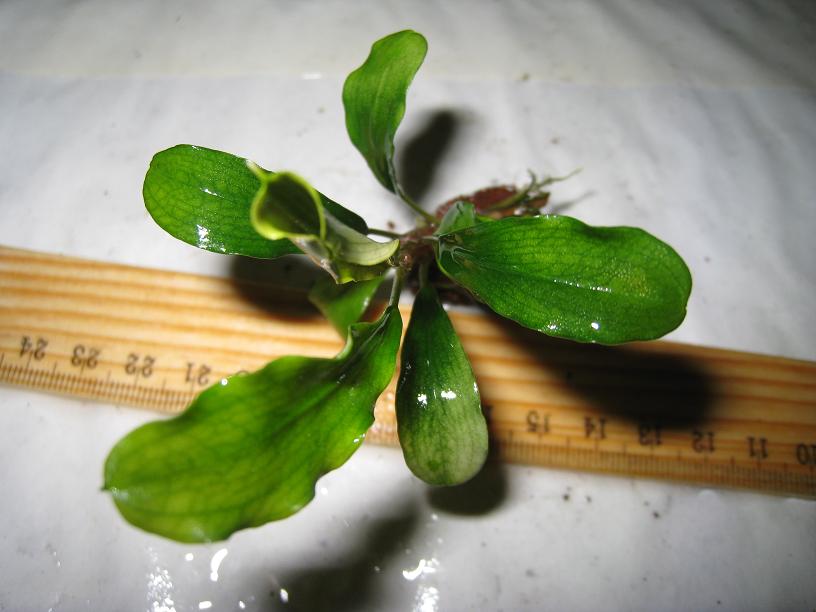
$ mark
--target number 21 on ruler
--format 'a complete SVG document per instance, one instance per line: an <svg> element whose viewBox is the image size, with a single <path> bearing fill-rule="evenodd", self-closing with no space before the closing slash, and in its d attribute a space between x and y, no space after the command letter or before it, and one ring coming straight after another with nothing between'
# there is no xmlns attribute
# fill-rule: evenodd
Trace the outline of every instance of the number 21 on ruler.
<svg viewBox="0 0 816 612"><path fill-rule="evenodd" d="M194 386L206 386L209 381L209 375L212 370L207 364L197 364L193 362L188 362L186 371L185 382L191 383Z"/></svg>

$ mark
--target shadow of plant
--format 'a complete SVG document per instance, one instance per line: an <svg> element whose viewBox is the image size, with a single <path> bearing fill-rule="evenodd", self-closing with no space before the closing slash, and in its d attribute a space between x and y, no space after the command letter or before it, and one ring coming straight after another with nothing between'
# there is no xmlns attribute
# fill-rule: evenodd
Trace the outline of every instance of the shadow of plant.
<svg viewBox="0 0 816 612"><path fill-rule="evenodd" d="M429 488L427 496L429 504L438 510L452 514L471 516L488 514L495 509L501 506L508 494L508 483L505 465L501 463L495 452L495 446L491 446L490 456L478 474L469 481L460 485L451 487L435 487Z"/></svg>
<svg viewBox="0 0 816 612"><path fill-rule="evenodd" d="M232 258L230 266L230 279L238 295L249 303L277 317L290 319L294 322L305 319L312 319L320 316L319 312L306 298L307 292L319 276L326 274L306 257L299 255L289 255L277 259L269 260L238 256Z"/></svg>
<svg viewBox="0 0 816 612"><path fill-rule="evenodd" d="M694 361L683 356L659 352L637 344L610 346L577 343L550 337L503 319L499 321L506 335L515 345L550 371L557 373L568 388L583 397L588 403L604 413L646 425L659 425L668 429L687 429L701 422L710 410L717 392L713 379Z"/></svg>
<svg viewBox="0 0 816 612"><path fill-rule="evenodd" d="M460 128L462 121L455 111L447 109L441 109L432 112L426 117L424 125L412 138L401 146L401 152L397 160L397 174L406 193L416 201L420 201L429 189L433 181L435 172L440 165L440 161L450 148Z"/></svg>
<svg viewBox="0 0 816 612"><path fill-rule="evenodd" d="M577 196L569 200L552 201L544 208L542 212L547 214L560 215L567 214L571 208L583 202L596 196L597 192L593 190L588 190Z"/></svg>
<svg viewBox="0 0 816 612"><path fill-rule="evenodd" d="M385 602L380 600L375 584L381 583L382 573L388 569L396 555L405 549L419 522L418 509L411 503L400 515L390 518L373 520L367 527L363 536L354 543L354 548L340 558L335 558L327 565L315 565L286 572L280 575L279 585L287 590L287 602L280 601L278 589L270 592L270 598L261 609L266 610L300 610L313 612L367 609L381 609ZM269 571L257 577L257 581L268 584Z"/></svg>

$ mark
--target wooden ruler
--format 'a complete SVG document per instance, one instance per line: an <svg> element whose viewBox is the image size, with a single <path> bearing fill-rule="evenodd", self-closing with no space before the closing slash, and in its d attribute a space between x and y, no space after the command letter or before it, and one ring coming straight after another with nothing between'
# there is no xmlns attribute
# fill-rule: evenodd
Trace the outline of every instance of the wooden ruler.
<svg viewBox="0 0 816 612"><path fill-rule="evenodd" d="M816 363L661 342L612 347L577 344L548 338L488 314L455 311L450 314L473 365L481 389L496 455L507 461L742 488L816 498ZM300 295L248 280L220 279L68 258L0 247L0 381L13 385L173 413L182 410L201 389L239 370L250 371L283 354L333 356L343 343ZM366 439L396 445L393 381L376 406L376 423Z"/></svg>

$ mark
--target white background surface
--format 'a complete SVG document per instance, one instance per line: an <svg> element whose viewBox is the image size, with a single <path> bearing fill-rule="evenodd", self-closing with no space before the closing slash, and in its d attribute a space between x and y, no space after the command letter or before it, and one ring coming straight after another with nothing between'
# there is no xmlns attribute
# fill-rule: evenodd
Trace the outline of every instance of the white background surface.
<svg viewBox="0 0 816 612"><path fill-rule="evenodd" d="M82 2L7 2L0 4L0 244L119 262L211 274L229 274L230 261L174 241L154 225L141 204L141 181L152 153L182 141L230 151L273 169L295 169L328 195L382 226L390 219L405 228L411 218L380 188L345 135L339 96L344 76L363 61L374 38L410 26L429 38L430 53L412 88L398 142L404 149L436 118L450 135L422 201L430 205L495 182L523 182L528 168L558 176L581 166L584 172L554 189L554 209L596 224L640 225L674 246L690 265L695 283L686 322L670 336L673 340L816 360L814 236L816 229L816 9L811 2L250 2ZM460 610L611 609L811 610L816 607L816 502L519 467L494 467L483 479L450 497L432 493L408 473L397 450L364 447L345 467L319 481L316 501L290 520L249 531L212 546L176 545L124 524L100 488L103 457L118 438L151 414L4 388L0 390L0 610L199 610L352 609Z"/></svg>

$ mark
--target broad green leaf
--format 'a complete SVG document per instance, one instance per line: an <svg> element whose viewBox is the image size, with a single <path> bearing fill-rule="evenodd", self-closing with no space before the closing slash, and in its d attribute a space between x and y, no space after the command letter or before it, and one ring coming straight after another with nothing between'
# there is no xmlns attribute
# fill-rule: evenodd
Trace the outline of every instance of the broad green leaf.
<svg viewBox="0 0 816 612"><path fill-rule="evenodd" d="M105 467L105 485L125 519L143 529L184 542L204 542L224 539L237 530L284 518L298 511L313 498L315 483L323 474L342 465L360 445L373 420L374 403L393 375L402 326L399 312L391 306L377 322L353 325L345 349L333 360L292 356L279 358L253 374L231 376L201 393L182 416L141 426L121 440L109 454Z"/></svg>
<svg viewBox="0 0 816 612"><path fill-rule="evenodd" d="M450 207L441 220L437 229L434 233L437 235L445 234L472 226L478 222L474 204L464 201L457 201Z"/></svg>
<svg viewBox="0 0 816 612"><path fill-rule="evenodd" d="M350 325L360 320L370 304L371 300L384 279L384 275L380 275L372 279L366 281L337 284L332 278L322 275L315 284L309 294L309 299L328 319L342 337L346 337Z"/></svg>
<svg viewBox="0 0 816 612"><path fill-rule="evenodd" d="M437 261L444 273L466 288L500 315L547 334L579 341L609 344L657 338L676 328L684 319L692 282L688 267L672 248L643 230L627 227L592 227L570 217L546 215L537 217L509 218L482 224L441 236L437 245Z"/></svg>
<svg viewBox="0 0 816 612"><path fill-rule="evenodd" d="M178 239L203 249L226 254L238 254L261 258L272 258L289 253L297 253L298 249L288 240L270 241L258 235L250 224L249 215L250 204L260 184L247 167L245 160L228 154L188 145L179 145L155 155L145 178L143 195L147 210L159 226Z"/></svg>
<svg viewBox="0 0 816 612"><path fill-rule="evenodd" d="M486 423L482 413L478 388L468 360L454 329L432 286L428 285L417 294L403 345L401 356L401 369L397 390L396 404L398 432L406 463L415 475L428 483L436 485L455 485L467 481L479 471L487 457L488 437Z"/></svg>
<svg viewBox="0 0 816 612"><path fill-rule="evenodd" d="M269 173L252 166L262 184L251 206L250 217L253 225L259 234L273 240L283 238L288 238L319 265L328 271L339 283L367 280L383 273L388 267L386 260L393 255L399 246L399 240L377 242L351 228L324 209L318 193L302 178L287 172Z"/></svg>
<svg viewBox="0 0 816 612"><path fill-rule="evenodd" d="M369 56L361 66L347 77L343 90L343 102L345 109L347 130L352 142L364 157L375 176L381 184L392 192L396 192L397 184L393 163L395 134L405 112L406 93L427 52L427 42L421 34L408 29L385 37L374 43Z"/></svg>
<svg viewBox="0 0 816 612"><path fill-rule="evenodd" d="M250 206L260 186L260 181L248 167L246 159L211 149L188 145L178 145L154 155L144 181L143 196L147 210L159 226L178 239L203 249L226 254L237 254L260 258L272 258L299 251L289 240L269 240L258 235L250 221ZM360 217L320 194L324 207L339 219L360 232L367 233L367 226Z"/></svg>

